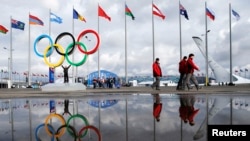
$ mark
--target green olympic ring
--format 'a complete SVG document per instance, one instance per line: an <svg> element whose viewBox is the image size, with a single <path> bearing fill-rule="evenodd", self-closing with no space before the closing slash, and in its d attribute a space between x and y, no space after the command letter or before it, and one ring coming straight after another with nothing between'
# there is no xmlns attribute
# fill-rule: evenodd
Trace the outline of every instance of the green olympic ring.
<svg viewBox="0 0 250 141"><path fill-rule="evenodd" d="M73 48L73 43L71 43L66 49L66 54L65 52L66 59L69 64L73 66L79 66L85 63L87 59L87 54L84 54L84 55L83 59L79 62L78 63L74 63L69 59L69 55L68 52L70 48ZM87 51L87 49L85 45L81 42L77 42L74 44L79 45L82 47L83 47L84 50Z"/></svg>
<svg viewBox="0 0 250 141"><path fill-rule="evenodd" d="M73 132L70 130L69 129L70 123L69 125L71 119L72 120L74 118L79 118L83 120L86 126L90 125L89 124L88 121L85 116L84 116L80 114L76 114L71 116L70 117L67 121L66 123L67 127L67 130L72 137L74 137L75 136ZM81 138L85 136L86 136L86 135L88 131L89 130L85 130L84 134L80 135L80 133L77 137L77 138Z"/></svg>

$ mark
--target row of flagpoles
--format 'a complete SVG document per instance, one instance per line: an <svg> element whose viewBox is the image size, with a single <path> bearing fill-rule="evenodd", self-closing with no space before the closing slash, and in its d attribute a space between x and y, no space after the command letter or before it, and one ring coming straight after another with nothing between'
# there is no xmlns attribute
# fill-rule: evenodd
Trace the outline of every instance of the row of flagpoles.
<svg viewBox="0 0 250 141"><path fill-rule="evenodd" d="M10 29L10 40L11 38L10 45L10 70L8 71L12 72L12 28L23 30L24 30L25 26L24 22L13 19L10 17L11 22ZM154 35L154 16L157 16L164 20L166 16L161 11L153 2L153 0L152 1L152 30L153 50L153 61L155 58ZM126 20L126 16L130 16L135 21L135 17L125 2L125 72L126 82L128 81L127 72L127 33L126 27L127 29ZM179 0L179 12L180 43L180 60L182 57L182 53L181 24L181 15L185 17L186 20L189 20L188 13L186 9L184 7ZM44 24L42 20L36 16L29 14L29 40L30 38L30 25L37 25L44 26ZM54 22L59 24L63 24L63 20L59 15L55 14L50 11L49 13L50 17L50 22L48 23ZM73 36L74 34L74 19L75 19L86 22L86 19L76 11L73 6ZM98 17L103 17L109 21L111 21L111 17L103 10L99 4L98 5ZM209 9L205 5L205 16L210 18L211 20L215 20L215 14ZM0 25L0 32L4 33L5 35L8 31L9 30L2 25ZM28 65L28 72L30 72L30 40L29 42L29 46ZM232 9L232 13L236 18L238 21L240 18L239 14L236 11ZM100 73L100 68L99 49L98 52L98 70ZM74 71L74 66L72 69L72 76L74 76L78 73ZM49 25L49 35L51 31L51 25ZM99 18L98 19L98 34L99 32ZM29 86L30 84L30 73L28 73L29 77ZM205 31L207 31L207 27L206 25ZM10 76L9 75L11 81L12 79L10 74ZM207 40L207 35L206 37L206 42ZM73 77L73 81L75 78ZM73 60L74 62L74 57Z"/></svg>

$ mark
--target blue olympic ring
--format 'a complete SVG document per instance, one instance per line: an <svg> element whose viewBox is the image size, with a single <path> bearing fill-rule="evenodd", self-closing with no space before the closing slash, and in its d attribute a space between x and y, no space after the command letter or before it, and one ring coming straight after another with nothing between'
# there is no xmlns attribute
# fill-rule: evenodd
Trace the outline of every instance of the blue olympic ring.
<svg viewBox="0 0 250 141"><path fill-rule="evenodd" d="M45 34L41 34L43 35L38 36L35 41L34 44L34 50L37 56L38 55L40 57L44 57L44 54L39 53L37 49L37 43L44 38L48 38L51 46L52 44L53 46L53 42L50 36ZM46 57L50 56L53 52L53 49L55 49L51 47L46 55Z"/></svg>
<svg viewBox="0 0 250 141"><path fill-rule="evenodd" d="M37 127L35 131L35 135L36 141L41 141L41 140L38 136L38 132L40 128L45 126L45 123L44 123L42 124L41 124ZM51 141L54 141L54 136L56 132L53 127L53 125L52 127L49 123L48 126L49 129L51 133L52 131L53 136L51 137Z"/></svg>

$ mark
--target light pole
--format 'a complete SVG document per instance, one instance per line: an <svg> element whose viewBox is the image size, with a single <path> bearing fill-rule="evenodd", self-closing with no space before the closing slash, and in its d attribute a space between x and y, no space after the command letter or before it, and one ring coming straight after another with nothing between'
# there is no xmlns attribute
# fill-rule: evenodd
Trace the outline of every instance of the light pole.
<svg viewBox="0 0 250 141"><path fill-rule="evenodd" d="M9 51L10 55L8 58L8 65L9 79L8 88L11 88L12 84L12 51L14 51L14 49L11 49L11 50L5 47L2 48L8 51Z"/></svg>

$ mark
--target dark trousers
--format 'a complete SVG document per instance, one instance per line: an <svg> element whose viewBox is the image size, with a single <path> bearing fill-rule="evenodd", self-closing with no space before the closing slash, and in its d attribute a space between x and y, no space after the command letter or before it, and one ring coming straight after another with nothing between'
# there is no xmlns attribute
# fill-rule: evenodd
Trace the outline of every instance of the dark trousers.
<svg viewBox="0 0 250 141"><path fill-rule="evenodd" d="M186 75L185 73L181 73L180 76L176 90L177 89L185 89L185 85L184 82Z"/></svg>
<svg viewBox="0 0 250 141"><path fill-rule="evenodd" d="M156 76L155 79L154 84L153 82L152 87L156 87L156 89L159 89L160 85L160 76Z"/></svg>
<svg viewBox="0 0 250 141"><path fill-rule="evenodd" d="M69 79L68 81L68 75L64 75L64 83L68 83Z"/></svg>

